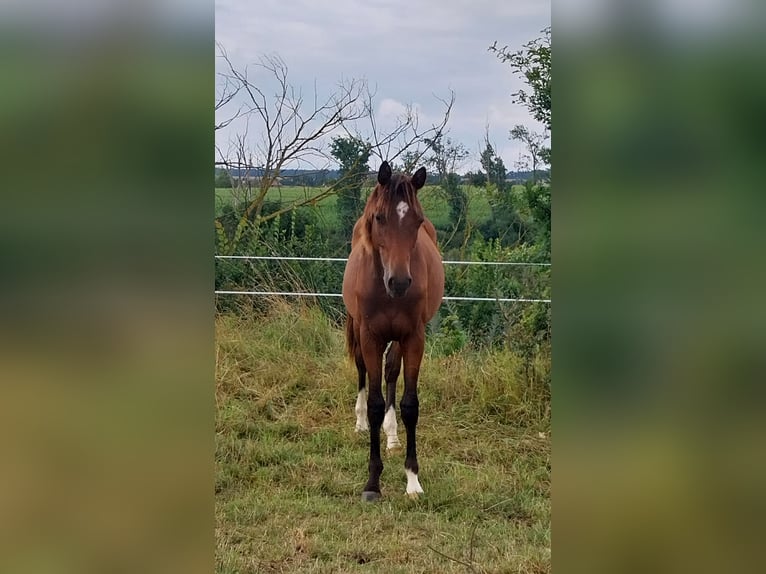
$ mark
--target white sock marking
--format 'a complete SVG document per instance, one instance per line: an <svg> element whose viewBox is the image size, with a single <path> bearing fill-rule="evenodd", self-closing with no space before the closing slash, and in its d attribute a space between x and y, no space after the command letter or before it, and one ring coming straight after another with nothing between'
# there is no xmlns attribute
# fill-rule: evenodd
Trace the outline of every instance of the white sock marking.
<svg viewBox="0 0 766 574"><path fill-rule="evenodd" d="M405 473L407 478L407 482L406 495L419 494L425 493L424 492L419 482L417 474L412 471L408 469L405 469Z"/></svg>
<svg viewBox="0 0 766 574"><path fill-rule="evenodd" d="M409 207L407 203L403 201L400 201L396 208L397 213L399 217L400 222L402 221L409 209Z"/></svg>
<svg viewBox="0 0 766 574"><path fill-rule="evenodd" d="M394 406L391 406L386 413L383 423L383 429L387 437L387 449L400 448L401 444L397 435L397 424L395 410Z"/></svg>
<svg viewBox="0 0 766 574"><path fill-rule="evenodd" d="M355 408L356 420L356 430L357 432L370 430L367 417L367 392L366 388L364 388L359 391Z"/></svg>

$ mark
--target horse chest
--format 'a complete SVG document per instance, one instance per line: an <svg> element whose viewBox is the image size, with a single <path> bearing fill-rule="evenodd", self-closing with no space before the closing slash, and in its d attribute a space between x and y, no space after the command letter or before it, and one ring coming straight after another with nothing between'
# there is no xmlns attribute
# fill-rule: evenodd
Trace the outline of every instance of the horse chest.
<svg viewBox="0 0 766 574"><path fill-rule="evenodd" d="M415 330L418 319L408 307L397 305L380 305L380 306L368 308L364 314L365 321L370 331L380 338L387 340L400 340L408 334Z"/></svg>

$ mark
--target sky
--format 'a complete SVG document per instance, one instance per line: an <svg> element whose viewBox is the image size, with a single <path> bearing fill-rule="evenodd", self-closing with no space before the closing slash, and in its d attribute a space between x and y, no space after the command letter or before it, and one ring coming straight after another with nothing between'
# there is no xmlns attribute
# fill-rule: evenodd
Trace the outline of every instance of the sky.
<svg viewBox="0 0 766 574"><path fill-rule="evenodd" d="M541 35L540 31L550 24L550 0L335 0L328 2L300 0L216 0L216 41L222 46L237 69L250 66L262 56L278 54L288 66L290 83L311 93L316 85L320 94L328 95L341 78L364 78L376 93L376 113L381 124L409 103L419 111L421 127L441 116L443 105L437 98L448 99L452 89L456 99L448 125L448 135L468 149L470 156L461 166L460 172L480 169L478 158L488 126L490 141L508 169L514 169L524 146L508 138L509 130L518 123L540 132L542 127L523 105L513 103L511 94L525 87L524 81L487 49L495 42L514 51ZM244 125L240 121L216 133L216 144L225 150L236 133L243 133ZM257 129L252 122L247 131L252 135ZM222 71L224 64L217 58L216 69Z"/></svg>

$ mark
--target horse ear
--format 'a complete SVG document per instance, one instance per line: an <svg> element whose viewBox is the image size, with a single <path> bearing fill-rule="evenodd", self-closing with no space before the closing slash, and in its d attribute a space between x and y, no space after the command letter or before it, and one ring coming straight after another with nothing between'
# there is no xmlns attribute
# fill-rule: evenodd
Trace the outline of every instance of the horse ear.
<svg viewBox="0 0 766 574"><path fill-rule="evenodd" d="M379 169L378 174L378 183L383 186L387 185L391 179L392 173L391 169L387 161L383 161Z"/></svg>
<svg viewBox="0 0 766 574"><path fill-rule="evenodd" d="M412 178L412 183L416 190L422 188L425 183L426 179L426 171L425 167L420 167L415 173Z"/></svg>

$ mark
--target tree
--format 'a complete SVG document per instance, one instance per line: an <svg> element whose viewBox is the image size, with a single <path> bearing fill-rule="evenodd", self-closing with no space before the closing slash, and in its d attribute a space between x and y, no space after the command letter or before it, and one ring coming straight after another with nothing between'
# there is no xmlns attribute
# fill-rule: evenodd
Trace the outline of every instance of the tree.
<svg viewBox="0 0 766 574"><path fill-rule="evenodd" d="M350 135L349 137L333 137L331 145L331 153L340 165L340 182L337 187L337 199L336 206L340 223L340 228L344 237L350 237L355 222L361 213L363 208L361 190L370 169L368 165L372 145Z"/></svg>
<svg viewBox="0 0 766 574"><path fill-rule="evenodd" d="M235 68L220 45L221 56L228 67L227 72L220 74L225 86L236 85L225 92L245 93L245 102L234 116L247 119L244 133L237 134L232 148L226 153L217 146L219 158L217 164L238 169L240 181L254 182L256 186L255 197L246 210L245 218L258 221L269 189L279 180L282 170L288 164L305 163L311 165L325 157L322 147L323 137L350 122L366 116L364 101L366 83L360 80L351 79L338 84L335 92L323 98L316 92L307 101L300 90L289 83L287 64L277 56L263 56L255 66L258 74L265 76L256 83L251 77L247 69L240 71ZM250 143L248 132L253 118L262 128L255 146ZM266 96L272 89L275 95Z"/></svg>
<svg viewBox="0 0 766 574"><path fill-rule="evenodd" d="M428 146L430 150L430 155L426 158L425 163L433 168L441 182L450 174L458 171L462 163L469 155L468 151L463 144L455 142L444 134L440 134L434 138L426 138L425 142Z"/></svg>
<svg viewBox="0 0 766 574"><path fill-rule="evenodd" d="M475 172L469 171L466 175L470 184L475 187L484 187L486 184L486 174L480 171Z"/></svg>
<svg viewBox="0 0 766 574"><path fill-rule="evenodd" d="M535 183L537 180L537 175L538 167L543 161L545 145L544 147L545 135L534 132L522 125L516 125L510 132L510 138L524 143L528 152L528 156L531 161L532 177Z"/></svg>
<svg viewBox="0 0 766 574"><path fill-rule="evenodd" d="M502 245L512 245L523 241L528 231L519 212L513 188L506 183L506 170L503 160L495 152L487 134L485 138L485 148L480 156L481 164L487 174L486 195L492 210L492 218L489 224L482 230L489 237L497 237Z"/></svg>
<svg viewBox="0 0 766 574"><path fill-rule="evenodd" d="M464 160L468 157L469 153L463 144L455 142L444 134L440 134L436 137L425 140L430 149L430 154L425 161L426 165L432 167L438 177L439 185L447 200L450 207L450 222L456 230L465 225L467 213L468 199L467 195L460 185L460 178L457 172Z"/></svg>
<svg viewBox="0 0 766 574"><path fill-rule="evenodd" d="M544 253L550 254L551 246L551 196L550 185L545 183L538 183L527 181L524 187L524 200L531 215L532 223L530 226L534 228L535 242L541 246Z"/></svg>
<svg viewBox="0 0 766 574"><path fill-rule="evenodd" d="M214 184L216 188L232 188L232 182L231 177L228 171L224 169L216 169L215 180L215 184Z"/></svg>
<svg viewBox="0 0 766 574"><path fill-rule="evenodd" d="M522 49L515 52L510 52L508 46L497 48L497 40L489 49L503 62L509 64L514 74L520 75L524 78L531 89L531 93L523 89L513 94L514 102L525 105L536 120L542 123L549 132L551 128L551 28L547 27L541 31L542 36L524 45Z"/></svg>
<svg viewBox="0 0 766 574"><path fill-rule="evenodd" d="M489 136L485 136L485 148L480 157L480 162L486 174L487 182L494 185L499 192L505 189L506 170L502 158L496 155L495 151L489 140Z"/></svg>
<svg viewBox="0 0 766 574"><path fill-rule="evenodd" d="M342 184L342 177L329 187L320 189L271 213L263 213L263 207L269 189L279 181L283 170L293 166L304 165L320 170L331 164L331 155L327 148L327 141L332 134L341 132L360 140L371 142L370 154L391 161L408 152L413 152L418 160L427 148L423 139L436 137L446 126L454 100L454 92L448 100L441 100L446 106L440 122L425 129L419 128L417 109L409 105L397 120L394 127L385 132L378 129L374 113L375 108L374 97L364 80L349 79L339 82L332 93L323 97L315 88L308 96L289 82L287 64L278 55L264 56L254 65L254 73L246 67L242 70L235 68L222 45L218 44L219 58L223 60L225 70L218 74L215 130L242 126L225 149L216 143L216 165L236 173L237 192L245 198L246 204L233 235L228 237L218 221L216 225L219 243L224 251L234 252L247 228L257 229L261 222L276 218L302 205L313 205L335 193ZM361 123L366 122L369 136L365 136ZM250 137L250 131L255 131L254 138Z"/></svg>
<svg viewBox="0 0 766 574"><path fill-rule="evenodd" d="M403 173L413 173L418 164L421 160L423 154L413 151L406 151L401 156L400 163L396 163L392 164L392 169L395 171L399 171Z"/></svg>
<svg viewBox="0 0 766 574"><path fill-rule="evenodd" d="M543 145L551 128L551 29L547 26L542 32L542 36L524 45L519 51L510 52L507 46L499 49L496 42L488 48L503 62L509 64L513 73L522 76L531 91L523 89L513 94L514 102L526 106L536 120L542 123L545 129L544 135L532 132L523 126L517 125L511 130L510 137L525 144L532 161L532 169L535 174L538 163L551 165L551 147ZM550 254L551 190L550 183L526 182L518 207L530 214L530 219L524 226L532 230L537 242L546 253Z"/></svg>

